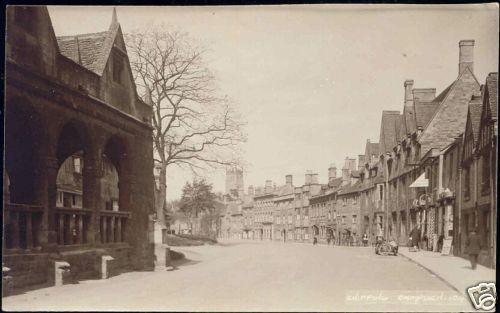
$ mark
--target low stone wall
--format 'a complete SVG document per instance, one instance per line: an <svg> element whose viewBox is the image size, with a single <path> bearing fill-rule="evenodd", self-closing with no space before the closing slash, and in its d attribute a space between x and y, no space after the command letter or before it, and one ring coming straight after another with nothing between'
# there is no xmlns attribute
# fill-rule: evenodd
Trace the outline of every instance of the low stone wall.
<svg viewBox="0 0 500 313"><path fill-rule="evenodd" d="M101 279L101 263L103 255L109 255L114 258L108 265L108 277L115 276L133 269L131 263L131 248L127 246L112 247L65 251L58 253L43 253L17 254L3 255L3 262L5 266L10 268L9 275L13 277L13 288L16 289L40 285L41 286L54 284L54 261L65 261L69 263L71 267L70 281L75 282L80 280L95 279Z"/></svg>
<svg viewBox="0 0 500 313"><path fill-rule="evenodd" d="M52 261L51 261L48 253L35 253L31 254L21 254L3 255L3 264L11 269L9 275L13 277L13 285L14 289L17 289L32 285L40 285L47 284L49 280L50 269L54 266Z"/></svg>

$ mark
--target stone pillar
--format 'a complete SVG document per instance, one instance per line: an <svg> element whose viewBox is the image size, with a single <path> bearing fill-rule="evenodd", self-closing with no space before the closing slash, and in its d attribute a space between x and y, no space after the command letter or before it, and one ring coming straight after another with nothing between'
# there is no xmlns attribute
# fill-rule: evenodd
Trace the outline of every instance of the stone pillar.
<svg viewBox="0 0 500 313"><path fill-rule="evenodd" d="M83 173L83 207L92 210L92 214L90 218L87 236L87 242L90 244L99 243L101 238L100 229L100 215L99 217L101 206L101 179L102 175L101 166L101 156L100 149L96 149L85 153Z"/></svg>
<svg viewBox="0 0 500 313"><path fill-rule="evenodd" d="M42 158L40 164L40 179L37 187L37 191L39 202L44 208L44 212L41 224L40 239L40 243L45 251L54 251L57 245L56 222L56 205L57 189L56 182L59 165L54 153L48 152L49 156Z"/></svg>
<svg viewBox="0 0 500 313"><path fill-rule="evenodd" d="M19 224L19 213L13 209L11 217L12 227L12 248L19 248L19 231L20 233Z"/></svg>

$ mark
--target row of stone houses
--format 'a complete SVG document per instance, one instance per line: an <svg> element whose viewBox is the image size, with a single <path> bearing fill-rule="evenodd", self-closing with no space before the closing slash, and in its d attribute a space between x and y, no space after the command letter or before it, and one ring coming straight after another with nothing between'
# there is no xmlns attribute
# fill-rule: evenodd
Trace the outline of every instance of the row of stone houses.
<svg viewBox="0 0 500 313"><path fill-rule="evenodd" d="M356 167L356 159L346 158L346 162L342 170L342 177L336 177L337 168L332 164L328 170L329 182L321 185L318 180L318 175L308 171L305 175L305 183L301 186L294 186L292 175L285 175L285 185L277 186L271 180L267 180L264 187L255 188L250 186L246 195L240 191L238 195L233 197L226 196L226 209L221 216L221 229L218 237L236 239L260 239L288 241L310 241L315 237L320 241L326 241L328 237L340 238L352 234L359 234L360 211L359 202L359 171Z"/></svg>
<svg viewBox="0 0 500 313"><path fill-rule="evenodd" d="M150 240L151 217L154 212L153 158L151 118L152 108L138 96L132 75L122 32L115 11L108 30L97 33L58 37L54 33L47 8L43 6L9 6L6 13L5 112L5 155L3 167L3 235L2 263L12 277L14 288L44 284L55 284L58 263L68 267L74 280L102 277L128 270L153 270L153 244ZM102 267L103 262L109 262L108 267Z"/></svg>
<svg viewBox="0 0 500 313"><path fill-rule="evenodd" d="M329 182L319 185L316 174L306 173L304 186L293 187L291 175L286 176L285 185L277 187L267 180L264 188L249 188L245 201L241 200L242 214L245 226L241 229L241 238L309 241L316 237L321 242L333 237L339 243L353 235L358 239L366 233L372 243L376 236L396 239L401 246L408 243L410 231L419 226L424 249L464 256L466 238L472 229L476 229L482 238L483 246L478 262L494 268L496 257L496 218L497 110L497 73L491 73L480 82L475 76L473 70L473 56L474 40L462 40L459 44L458 77L436 96L436 88L414 88L414 80L404 81L402 111L382 111L379 141L375 143L367 139L363 155L358 155L358 160L346 158L341 177L336 178L336 169L333 164L328 171Z"/></svg>
<svg viewBox="0 0 500 313"><path fill-rule="evenodd" d="M481 264L494 268L496 257L496 180L497 120L497 73L491 73L480 83L473 73L473 40L464 40L459 43L459 69L457 78L436 97L436 88L414 88L414 80L404 81L404 102L402 111L383 111L378 147L367 140L365 155L371 155L370 160L366 159L360 175L362 186L360 193L363 230L373 237L379 235L395 239L404 245L408 242L410 232L416 227L420 227L423 249L466 256L465 242L472 228L477 230L482 239L482 249L479 259Z"/></svg>

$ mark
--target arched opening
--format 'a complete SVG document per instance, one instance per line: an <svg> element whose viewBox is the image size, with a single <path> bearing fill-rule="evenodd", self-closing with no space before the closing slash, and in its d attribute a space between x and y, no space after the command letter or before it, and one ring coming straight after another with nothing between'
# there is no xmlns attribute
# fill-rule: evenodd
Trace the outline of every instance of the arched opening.
<svg viewBox="0 0 500 313"><path fill-rule="evenodd" d="M83 208L84 182L85 150L86 150L84 126L77 122L73 121L66 124L61 130L57 146L56 155L59 167L56 182L57 189L56 206L56 223L57 243L60 245L67 245L84 244L88 242L88 231L90 222L91 212Z"/></svg>
<svg viewBox="0 0 500 313"><path fill-rule="evenodd" d="M9 101L6 108L5 129L5 165L4 170L9 176L4 175L4 182L7 186L3 194L9 196L4 201L4 237L6 249L29 249L39 246L39 231L41 227L43 208L40 204L40 191L37 183L40 177L39 165L40 157L40 150L43 138L43 125L39 114L30 107L21 101Z"/></svg>
<svg viewBox="0 0 500 313"><path fill-rule="evenodd" d="M314 224L312 228L313 230L313 236L318 236L319 234L319 227L315 225Z"/></svg>
<svg viewBox="0 0 500 313"><path fill-rule="evenodd" d="M126 176L127 168L126 162L127 160L127 148L125 142L117 136L113 136L107 141L102 154L102 175L100 179L100 184L101 188L100 192L101 204L100 203L101 212L99 220L99 224L102 243L108 243L121 242L125 240L126 229L129 216L128 207L128 187L129 183Z"/></svg>

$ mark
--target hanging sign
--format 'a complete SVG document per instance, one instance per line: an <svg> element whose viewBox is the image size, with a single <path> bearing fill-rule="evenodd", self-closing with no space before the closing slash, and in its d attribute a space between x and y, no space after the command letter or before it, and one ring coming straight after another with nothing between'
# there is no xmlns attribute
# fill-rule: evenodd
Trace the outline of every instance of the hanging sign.
<svg viewBox="0 0 500 313"><path fill-rule="evenodd" d="M428 179L426 178L425 177L425 173L423 173L408 187L412 188L423 187L428 187L429 185Z"/></svg>

